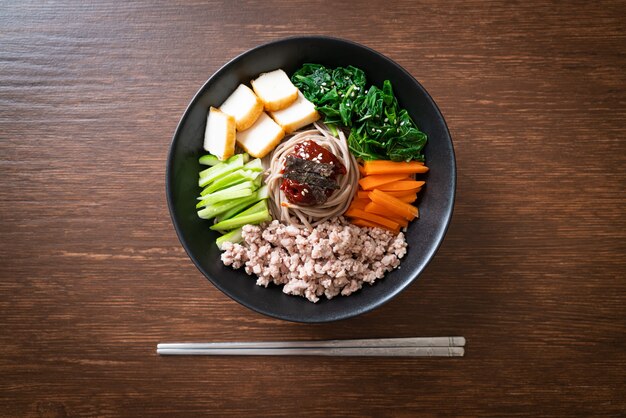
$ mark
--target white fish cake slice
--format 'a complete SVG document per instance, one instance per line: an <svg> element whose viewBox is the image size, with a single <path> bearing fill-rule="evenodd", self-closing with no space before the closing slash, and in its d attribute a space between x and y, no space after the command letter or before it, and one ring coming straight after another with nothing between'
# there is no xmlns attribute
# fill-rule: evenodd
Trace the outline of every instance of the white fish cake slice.
<svg viewBox="0 0 626 418"><path fill-rule="evenodd" d="M251 127L244 131L237 132L236 137L237 144L242 148L250 155L256 158L262 158L274 149L282 139L285 134L284 130L269 116L264 111Z"/></svg>

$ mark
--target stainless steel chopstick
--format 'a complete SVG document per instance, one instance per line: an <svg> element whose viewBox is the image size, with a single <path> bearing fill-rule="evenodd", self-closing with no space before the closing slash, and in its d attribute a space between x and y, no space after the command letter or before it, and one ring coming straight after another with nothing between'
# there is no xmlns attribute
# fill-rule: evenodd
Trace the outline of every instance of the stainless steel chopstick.
<svg viewBox="0 0 626 418"><path fill-rule="evenodd" d="M363 356L462 356L464 353L465 337L412 337L410 338L355 339L345 340L253 342L178 343L162 343L157 345L157 353L164 355L300 355Z"/></svg>
<svg viewBox="0 0 626 418"><path fill-rule="evenodd" d="M399 338L365 339L329 340L297 341L244 342L223 342L201 343L161 343L157 345L157 349L220 349L263 348L313 348L366 347L463 347L466 342L465 338L457 336L455 337L421 337Z"/></svg>
<svg viewBox="0 0 626 418"><path fill-rule="evenodd" d="M161 355L201 355L240 356L352 356L421 357L462 357L464 354L464 347L360 347L318 348L303 347L299 348L233 348L229 349L219 348L198 348L192 349L158 348L157 353Z"/></svg>

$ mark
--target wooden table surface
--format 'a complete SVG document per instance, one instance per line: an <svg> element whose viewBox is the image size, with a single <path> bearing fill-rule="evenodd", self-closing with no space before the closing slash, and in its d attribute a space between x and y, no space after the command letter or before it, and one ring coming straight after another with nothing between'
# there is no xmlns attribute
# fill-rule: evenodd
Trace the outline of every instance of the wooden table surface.
<svg viewBox="0 0 626 418"><path fill-rule="evenodd" d="M625 416L626 410L626 39L625 1L574 2L437 1L280 2L109 2L1 2L0 12L0 416L289 416ZM207 282L184 253L171 224L165 200L164 169L171 136L188 102L204 81L226 61L260 43L298 34L326 34L357 41L386 54L403 66L428 89L444 114L454 141L459 171L455 215L442 248L419 280L395 300L362 317L327 324L305 325L266 318L235 303ZM469 343L463 359L289 358L160 358L154 353L157 342L440 336L464 335Z"/></svg>

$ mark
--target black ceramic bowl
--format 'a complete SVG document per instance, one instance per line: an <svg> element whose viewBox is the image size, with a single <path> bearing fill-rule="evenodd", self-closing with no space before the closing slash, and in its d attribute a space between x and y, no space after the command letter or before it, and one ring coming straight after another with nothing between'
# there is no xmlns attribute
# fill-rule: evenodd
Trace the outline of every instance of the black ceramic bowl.
<svg viewBox="0 0 626 418"><path fill-rule="evenodd" d="M316 36L283 39L257 47L233 59L211 76L194 97L184 114L174 134L167 163L166 193L171 217L181 243L196 266L216 287L233 299L253 310L280 319L302 322L325 322L352 317L369 311L392 299L416 279L434 255L443 239L452 214L455 192L456 174L453 147L445 121L433 100L422 86L405 70L390 59L371 49L346 40ZM331 300L322 299L314 304L301 297L283 294L279 286L265 288L255 285L256 278L224 266L220 260L220 252L214 243L218 234L209 230L210 222L197 217L195 205L200 190L197 183L200 166L197 159L204 154L202 147L207 113L209 106L219 106L240 83L247 83L261 73L281 68L290 75L304 63L319 63L331 67L353 65L364 70L369 83L381 86L385 79L390 79L401 107L407 109L413 119L429 138L425 151L426 161L430 169L425 179L427 183L419 202L420 218L410 224L407 231L408 251L399 269L393 271L371 286L365 285L363 289L347 297L339 296Z"/></svg>

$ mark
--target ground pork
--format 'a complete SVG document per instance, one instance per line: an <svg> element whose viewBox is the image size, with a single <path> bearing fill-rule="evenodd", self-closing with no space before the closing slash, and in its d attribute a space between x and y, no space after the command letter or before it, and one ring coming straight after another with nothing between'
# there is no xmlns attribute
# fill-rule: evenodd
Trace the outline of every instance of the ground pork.
<svg viewBox="0 0 626 418"><path fill-rule="evenodd" d="M239 244L224 243L221 258L223 263L236 269L244 268L247 274L257 276L257 285L266 287L271 283L283 286L283 293L302 296L315 303L322 297L330 299L340 294L346 296L360 289L364 283L372 284L376 280L381 278L388 272L399 266L400 260L406 253L407 244L403 233L396 234L379 228L363 228L353 225L343 218L337 218L321 224L311 230L304 227L283 224L276 220L262 226L248 225L243 227L243 242Z"/></svg>

